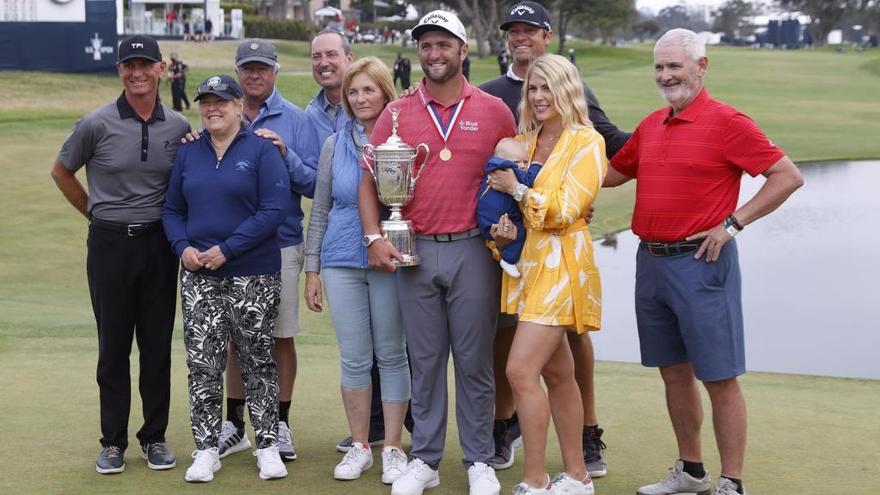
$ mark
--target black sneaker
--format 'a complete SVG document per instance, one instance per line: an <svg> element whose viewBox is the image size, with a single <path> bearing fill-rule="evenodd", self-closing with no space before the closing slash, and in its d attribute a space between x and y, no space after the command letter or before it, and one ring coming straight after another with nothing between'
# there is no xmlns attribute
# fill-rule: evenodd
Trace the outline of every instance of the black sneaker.
<svg viewBox="0 0 880 495"><path fill-rule="evenodd" d="M109 474L120 473L125 470L124 457L124 451L120 448L116 446L102 447L96 463L96 471L101 474Z"/></svg>
<svg viewBox="0 0 880 495"><path fill-rule="evenodd" d="M156 442L146 444L141 446L141 455L147 462L149 468L153 470L162 470L171 469L176 466L176 459L174 454L165 442Z"/></svg>
<svg viewBox="0 0 880 495"><path fill-rule="evenodd" d="M384 431L376 430L370 430L368 437L368 441L371 446L375 446L384 444L384 438L385 436ZM336 449L338 452L345 453L350 449L353 443L353 438L349 436L339 441L336 445Z"/></svg>
<svg viewBox="0 0 880 495"><path fill-rule="evenodd" d="M218 452L221 459L235 453L250 449L251 444L244 429L239 430L232 421L224 421L221 426L221 430L219 438Z"/></svg>
<svg viewBox="0 0 880 495"><path fill-rule="evenodd" d="M495 445L495 456L493 461L495 470L504 470L509 468L515 463L515 449L522 445L521 433L517 417L515 414L512 418L505 420L495 420L493 428L493 437Z"/></svg>
<svg viewBox="0 0 880 495"><path fill-rule="evenodd" d="M594 427L584 427L583 432L583 450L584 460L587 470L592 478L601 478L607 474L607 465L603 451L607 447L601 439L603 432L602 428Z"/></svg>

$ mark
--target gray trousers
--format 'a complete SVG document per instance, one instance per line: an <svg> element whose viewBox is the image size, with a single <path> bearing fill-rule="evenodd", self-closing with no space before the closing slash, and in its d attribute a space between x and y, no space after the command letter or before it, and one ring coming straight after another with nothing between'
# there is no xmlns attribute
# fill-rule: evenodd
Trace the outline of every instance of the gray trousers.
<svg viewBox="0 0 880 495"><path fill-rule="evenodd" d="M409 353L412 378L412 414L414 422L411 455L436 469L442 458L446 435L448 401L447 388L447 368L450 348L454 359L456 398L456 417L465 464L480 462L491 464L494 454L492 430L494 401L493 344L500 297L500 279L498 269L480 236L451 242L416 239L416 249L422 260L420 266L397 269L399 299Z"/></svg>

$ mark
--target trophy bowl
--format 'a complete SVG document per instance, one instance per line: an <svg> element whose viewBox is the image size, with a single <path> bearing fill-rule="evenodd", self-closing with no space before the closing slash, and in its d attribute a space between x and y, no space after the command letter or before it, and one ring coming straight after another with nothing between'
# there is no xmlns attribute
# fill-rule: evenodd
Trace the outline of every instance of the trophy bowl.
<svg viewBox="0 0 880 495"><path fill-rule="evenodd" d="M415 147L408 145L397 134L399 110L391 109L392 117L392 133L386 141L379 146L365 145L362 153L362 157L375 181L378 197L381 203L390 208L391 212L389 219L381 222L381 228L384 239L391 243L402 256L405 261L393 260L396 266L415 266L421 262L415 251L412 222L403 218L401 209L412 200L416 184L428 158L429 148L424 142ZM421 149L424 149L424 158L416 171L416 160Z"/></svg>

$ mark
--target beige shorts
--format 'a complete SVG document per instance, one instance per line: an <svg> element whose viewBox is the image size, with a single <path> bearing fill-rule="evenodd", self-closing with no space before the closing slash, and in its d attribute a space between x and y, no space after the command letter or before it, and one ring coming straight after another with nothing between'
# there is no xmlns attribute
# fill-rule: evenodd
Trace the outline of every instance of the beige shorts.
<svg viewBox="0 0 880 495"><path fill-rule="evenodd" d="M291 338L300 334L299 307L300 296L299 291L299 282L304 260L304 242L281 249L281 257L282 261L281 274L282 285L277 318L273 338Z"/></svg>

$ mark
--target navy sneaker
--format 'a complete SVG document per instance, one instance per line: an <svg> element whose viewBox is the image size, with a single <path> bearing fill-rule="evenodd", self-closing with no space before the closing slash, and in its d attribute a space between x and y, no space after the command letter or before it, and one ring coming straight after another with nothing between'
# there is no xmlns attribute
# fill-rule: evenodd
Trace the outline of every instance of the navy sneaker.
<svg viewBox="0 0 880 495"><path fill-rule="evenodd" d="M176 459L174 454L168 446L166 442L155 442L141 445L141 455L147 462L148 467L153 470L165 470L174 468L176 465Z"/></svg>
<svg viewBox="0 0 880 495"><path fill-rule="evenodd" d="M124 451L120 448L116 446L102 447L96 463L96 471L101 474L109 474L120 473L125 470L124 455Z"/></svg>
<svg viewBox="0 0 880 495"><path fill-rule="evenodd" d="M584 427L583 432L583 452L585 465L591 477L598 478L605 476L607 473L607 465L603 451L607 448L601 438L604 431L600 428L596 427Z"/></svg>
<svg viewBox="0 0 880 495"><path fill-rule="evenodd" d="M495 447L495 456L493 462L495 470L504 470L509 468L515 463L515 449L522 445L521 432L516 414L512 418L505 420L495 420L493 428L493 436Z"/></svg>
<svg viewBox="0 0 880 495"><path fill-rule="evenodd" d="M383 445L385 436L384 430L370 430L368 437L368 442L371 447L374 446ZM353 446L353 438L349 436L339 441L336 445L336 449L338 452L345 453Z"/></svg>

